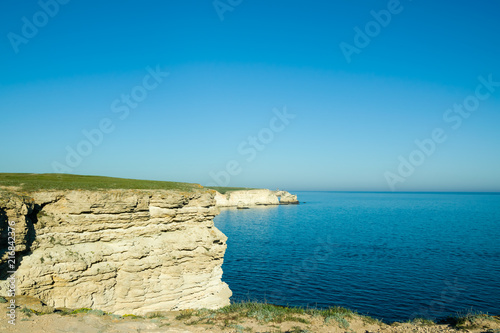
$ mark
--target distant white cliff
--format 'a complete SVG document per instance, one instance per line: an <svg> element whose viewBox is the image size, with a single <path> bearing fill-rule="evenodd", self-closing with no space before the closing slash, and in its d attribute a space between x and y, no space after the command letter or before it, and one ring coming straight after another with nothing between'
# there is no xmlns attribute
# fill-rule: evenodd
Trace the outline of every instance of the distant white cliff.
<svg viewBox="0 0 500 333"><path fill-rule="evenodd" d="M233 191L222 194L216 191L215 195L216 207L236 207L241 208L251 206L277 205L284 204L298 204L297 196L285 191L273 191L266 189L260 189L256 190L245 190Z"/></svg>

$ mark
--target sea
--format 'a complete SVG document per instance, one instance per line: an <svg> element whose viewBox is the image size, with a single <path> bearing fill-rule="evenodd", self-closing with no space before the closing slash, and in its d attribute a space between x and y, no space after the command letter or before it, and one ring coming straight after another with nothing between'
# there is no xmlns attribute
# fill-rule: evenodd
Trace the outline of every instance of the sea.
<svg viewBox="0 0 500 333"><path fill-rule="evenodd" d="M214 220L215 224L228 238L223 267L223 279L233 292L231 302L250 301L266 302L278 305L317 308L340 306L389 322L409 320L415 318L439 319L469 313L486 313L500 316L500 193L419 193L343 192L292 192L298 195L300 205L267 206L241 210L224 208Z"/></svg>

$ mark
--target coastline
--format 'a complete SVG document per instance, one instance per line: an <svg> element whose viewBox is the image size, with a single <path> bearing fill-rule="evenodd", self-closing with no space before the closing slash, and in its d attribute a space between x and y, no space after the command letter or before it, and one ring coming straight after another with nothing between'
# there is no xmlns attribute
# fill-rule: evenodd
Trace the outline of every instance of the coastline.
<svg viewBox="0 0 500 333"><path fill-rule="evenodd" d="M122 332L126 326L134 331L150 329L154 332L345 332L454 332L458 331L500 333L499 317L480 313L470 313L460 316L444 318L434 323L428 319L418 319L402 323L387 323L343 308L335 307L330 310L318 310L296 307L286 307L260 303L230 303L227 295L227 303L206 309L204 304L193 303L183 308L173 308L159 307L150 312L139 313L129 309L116 310L92 304L87 308L65 308L57 304L46 304L25 296L16 297L15 311L17 318L17 327L11 332L48 332L54 327L66 327L82 321L88 323L92 328L84 332ZM67 230L59 230L60 238L44 243L43 231L50 231L52 236L59 225L52 225L54 221L64 221L71 215L74 222L83 221L83 217L92 218L94 227L99 220L104 231L108 222L125 223L115 218L122 215L128 221L134 216L140 217L146 225L163 225L189 227L192 234L207 235L199 227L206 228L212 236L214 228L212 220L218 213L218 207L213 190L195 185L178 183L174 184L155 184L155 186L169 186L173 189L135 190L100 189L76 190L51 189L45 193L34 190L22 191L22 186L14 188L3 188L6 217L10 217L21 225L21 221L36 223L38 242L35 251L45 250L47 256L32 253L24 258L24 265L36 256L39 260L35 262L37 267L51 267L50 250L58 246L72 246L70 239L62 234L75 234ZM240 203L254 207L277 206L275 198L279 195L297 197L287 192L280 193L268 190L236 190L225 193L225 200L232 197L238 199L236 209ZM221 264L220 256L225 248L224 235L208 239L207 245L219 247L218 257L212 258L215 263ZM81 252L78 257L70 250L68 255L74 264L94 258L88 253ZM0 309L8 310L9 301L0 298ZM8 316L0 323L0 331L8 327ZM76 325L68 331L82 332ZM171 233L176 230L165 229L158 231ZM271 205L261 198L270 198ZM176 266L180 258L176 257L174 262ZM73 223L81 227L85 224ZM103 221L95 218L105 217ZM43 302L52 301L50 297ZM126 198L138 198L131 201ZM33 198L27 196L34 193Z"/></svg>
<svg viewBox="0 0 500 333"><path fill-rule="evenodd" d="M338 307L322 310L276 306L263 303L235 303L217 310L206 309L160 312L148 316L116 315L93 309L55 309L45 306L38 301L20 297L16 313L16 325L7 324L7 320L0 322L0 331L7 329L12 333L37 332L50 332L56 328L63 331L82 332L133 332L144 331L151 332L192 333L210 332L214 333L251 332L328 333L353 332L357 333L374 332L392 333L401 332L429 332L444 333L463 332L478 333L482 332L495 333L500 332L500 318L484 314L470 313L460 316L446 318L436 321L418 318L405 322L385 323L377 319L357 313L345 308ZM0 299L0 310L7 310L7 303Z"/></svg>

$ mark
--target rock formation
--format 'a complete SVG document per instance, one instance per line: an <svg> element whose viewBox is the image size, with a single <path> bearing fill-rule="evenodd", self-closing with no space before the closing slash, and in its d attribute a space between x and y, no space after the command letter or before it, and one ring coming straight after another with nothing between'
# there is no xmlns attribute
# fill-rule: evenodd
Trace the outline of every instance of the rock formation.
<svg viewBox="0 0 500 333"><path fill-rule="evenodd" d="M256 206L269 205L292 204L298 204L297 196L285 191L273 191L265 189L260 189L256 190L240 190L227 192L225 195L218 192L215 193L216 206L221 207L243 207Z"/></svg>
<svg viewBox="0 0 500 333"><path fill-rule="evenodd" d="M276 194L279 198L280 204L299 204L299 202L297 198L297 195L293 195L288 192L284 191L275 191Z"/></svg>
<svg viewBox="0 0 500 333"><path fill-rule="evenodd" d="M243 206L270 205L279 205L279 200L273 191L265 189L260 189L258 190L249 190L233 191L229 192L224 195L218 192L217 191L215 195L216 205L219 207L237 207L238 205Z"/></svg>
<svg viewBox="0 0 500 333"><path fill-rule="evenodd" d="M22 195L7 191L0 191L0 275L0 296L6 296L7 279L7 221L15 221L17 260L19 264L16 274L17 294L35 297L52 307L61 308L91 308L119 314L143 315L154 312L195 308L217 308L228 305L231 292L226 284L221 281L223 256L226 248L226 236L215 227L212 220L218 213L215 203L213 191L202 190L190 192L159 190L111 190L93 191L70 190L27 193Z"/></svg>

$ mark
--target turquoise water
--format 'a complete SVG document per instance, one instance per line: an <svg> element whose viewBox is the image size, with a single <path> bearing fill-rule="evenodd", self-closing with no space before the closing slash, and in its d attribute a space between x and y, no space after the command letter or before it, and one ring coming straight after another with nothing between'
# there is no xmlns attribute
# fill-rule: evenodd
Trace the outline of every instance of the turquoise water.
<svg viewBox="0 0 500 333"><path fill-rule="evenodd" d="M282 305L320 307L339 305L388 321L405 320L415 317L440 318L470 309L500 315L500 195L493 194L305 192L297 192L302 205L259 208L247 210L224 210L215 219L215 225L228 236L228 245L223 266L223 279L233 291L232 301L257 300Z"/></svg>

